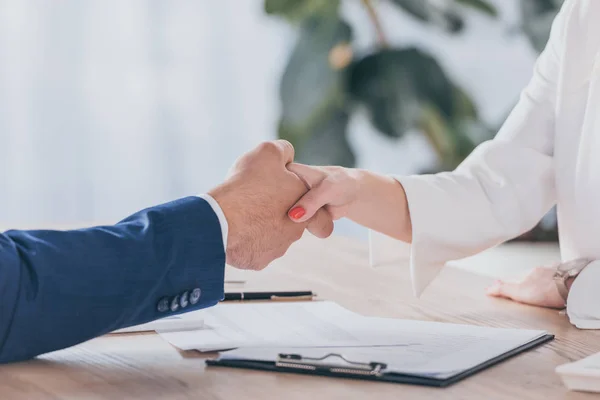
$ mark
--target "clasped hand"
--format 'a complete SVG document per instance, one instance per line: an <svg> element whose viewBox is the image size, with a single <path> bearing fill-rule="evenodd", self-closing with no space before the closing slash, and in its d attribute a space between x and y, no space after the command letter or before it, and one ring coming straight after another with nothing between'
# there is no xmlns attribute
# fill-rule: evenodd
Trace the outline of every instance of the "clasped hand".
<svg viewBox="0 0 600 400"><path fill-rule="evenodd" d="M311 218L299 223L292 222L286 215L291 206L308 190L304 182L285 167L294 160L294 148L289 142L282 140L262 143L255 149L245 154L236 161L230 171L225 182L209 192L221 207L228 223L228 232L226 260L229 265L240 268L258 270L262 269L274 260L284 255L292 243L299 239L306 229L316 236L322 238L328 237L333 232L333 223L331 217L326 210L319 210Z"/></svg>

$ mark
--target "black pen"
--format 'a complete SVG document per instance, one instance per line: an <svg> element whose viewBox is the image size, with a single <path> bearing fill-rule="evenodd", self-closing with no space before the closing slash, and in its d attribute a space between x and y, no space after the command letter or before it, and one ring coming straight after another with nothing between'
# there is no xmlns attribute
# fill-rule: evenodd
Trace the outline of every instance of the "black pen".
<svg viewBox="0 0 600 400"><path fill-rule="evenodd" d="M241 292L225 293L224 301L237 301L260 300L311 300L315 296L312 291L299 291L297 292Z"/></svg>

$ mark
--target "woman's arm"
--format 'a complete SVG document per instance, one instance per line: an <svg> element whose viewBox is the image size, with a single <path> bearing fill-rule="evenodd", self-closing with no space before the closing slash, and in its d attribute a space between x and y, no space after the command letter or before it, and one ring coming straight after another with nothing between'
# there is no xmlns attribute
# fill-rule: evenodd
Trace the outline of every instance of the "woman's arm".
<svg viewBox="0 0 600 400"><path fill-rule="evenodd" d="M351 201L349 206L333 202L340 190L335 188L336 178L330 178L326 187L321 190L319 184L299 202L300 207L308 201L331 205L333 212L338 206L351 218L398 238L411 242L411 268L415 293L420 294L446 262L466 257L510 239L532 228L549 210L555 202L554 171L553 159L557 89L566 27L573 10L579 3L573 0L567 0L554 24L548 46L537 61L532 80L523 92L519 102L494 140L481 144L455 171L433 175L402 177L396 178L402 187L394 186L392 180L368 174L361 178L361 172L356 172L355 185L358 195L345 197ZM303 212L293 209L289 211L292 218ZM321 201L313 200L321 195Z"/></svg>

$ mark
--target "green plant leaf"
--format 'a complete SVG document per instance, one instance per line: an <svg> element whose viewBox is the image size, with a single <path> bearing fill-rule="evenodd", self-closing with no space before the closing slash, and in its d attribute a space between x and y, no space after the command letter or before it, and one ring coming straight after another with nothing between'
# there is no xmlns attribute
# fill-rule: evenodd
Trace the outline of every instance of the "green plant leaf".
<svg viewBox="0 0 600 400"><path fill-rule="evenodd" d="M453 132L453 135L458 136L456 150L459 162L461 162L474 150L476 146L485 141L492 140L498 131L493 129L480 120L465 119L453 120L451 128Z"/></svg>
<svg viewBox="0 0 600 400"><path fill-rule="evenodd" d="M272 15L277 15L285 18L293 23L299 23L308 18L314 16L328 16L337 15L338 9L340 4L340 0L264 0L264 9L267 14Z"/></svg>
<svg viewBox="0 0 600 400"><path fill-rule="evenodd" d="M344 22L336 18L319 18L313 17L308 19L302 24L298 39L284 72L280 83L281 115L282 123L297 134L310 135L314 126L333 109L343 109L347 99L344 90L344 76L342 72L333 68L330 64L329 57L331 50L338 45L351 42L351 31L349 26Z"/></svg>
<svg viewBox="0 0 600 400"><path fill-rule="evenodd" d="M484 124L477 120L469 119L460 119L449 120L443 117L435 107L425 107L422 118L421 130L438 156L438 165L435 172L454 170L475 148L480 143L493 137L492 133Z"/></svg>
<svg viewBox="0 0 600 400"><path fill-rule="evenodd" d="M435 59L416 48L402 49L383 50L365 57L353 63L348 72L348 88L354 100L365 107L374 126L380 131L390 137L400 137L409 130L419 127L424 104L431 104L436 107L443 116L449 119L456 113L456 98L454 86Z"/></svg>
<svg viewBox="0 0 600 400"><path fill-rule="evenodd" d="M283 124L280 124L279 133L279 137L290 141L294 146L296 150L296 154L295 159L299 162L314 165L338 165L348 167L354 167L356 162L354 153L350 146L347 137L347 128L349 119L349 115L345 110L339 109L331 109L326 115L322 115L321 119L313 127L310 135L306 135L301 132L296 132Z"/></svg>
<svg viewBox="0 0 600 400"><path fill-rule="evenodd" d="M421 113L421 119L420 127L423 133L438 156L438 161L442 169L449 169L453 168L457 154L456 147L457 149L456 136L451 134L451 129L447 121L436 108L426 105Z"/></svg>
<svg viewBox="0 0 600 400"><path fill-rule="evenodd" d="M398 138L410 131L420 131L425 135L438 157L439 167L443 170L454 169L481 141L489 139L492 135L485 125L479 121L477 108L466 92L452 82L435 59L417 48L383 50L355 61L348 70L348 89L356 103L364 106L374 127L389 137Z"/></svg>
<svg viewBox="0 0 600 400"><path fill-rule="evenodd" d="M466 92L460 88L456 87L454 90L454 112L453 119L467 119L478 120L478 111L476 105Z"/></svg>
<svg viewBox="0 0 600 400"><path fill-rule="evenodd" d="M485 0L455 0L456 3L475 9L484 13L492 17L498 17L498 11L496 7L492 4ZM528 1L530 0L523 0Z"/></svg>
<svg viewBox="0 0 600 400"><path fill-rule="evenodd" d="M454 33L460 32L464 27L464 20L455 8L444 8L439 5L439 2L435 2L431 0L392 0L394 4L395 4L420 21L433 24L444 30Z"/></svg>
<svg viewBox="0 0 600 400"><path fill-rule="evenodd" d="M562 0L522 0L520 3L522 26L523 31L529 40L532 46L537 52L541 52L545 47L549 37L553 20L554 20L563 2Z"/></svg>
<svg viewBox="0 0 600 400"><path fill-rule="evenodd" d="M345 91L343 71L333 67L330 58L333 49L348 45L352 38L352 32L348 24L338 18L324 17L310 17L302 23L297 42L286 67L280 83L281 115L279 130L279 137L289 140L295 146L297 159L302 162L316 164L332 164L354 166L354 155L346 138L346 130L349 117L347 112L348 97Z"/></svg>

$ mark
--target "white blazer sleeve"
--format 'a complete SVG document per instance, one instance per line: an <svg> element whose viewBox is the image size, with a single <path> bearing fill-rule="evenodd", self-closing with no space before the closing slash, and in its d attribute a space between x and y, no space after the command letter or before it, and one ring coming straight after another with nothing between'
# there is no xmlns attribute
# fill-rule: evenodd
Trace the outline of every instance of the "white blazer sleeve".
<svg viewBox="0 0 600 400"><path fill-rule="evenodd" d="M519 235L532 228L551 208L555 202L553 161L554 121L557 88L565 25L574 0L567 0L554 23L549 44L536 63L532 79L523 92L517 105L494 140L481 144L455 171L430 175L398 177L407 195L413 231L413 237L410 253L410 266L414 292L418 296L433 279L446 262L467 257Z"/></svg>

